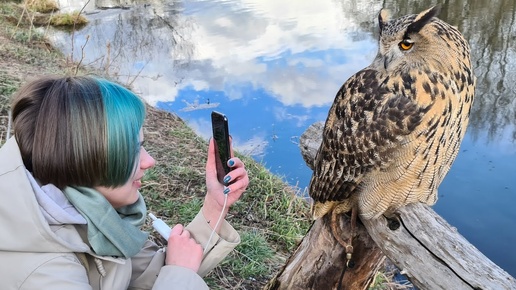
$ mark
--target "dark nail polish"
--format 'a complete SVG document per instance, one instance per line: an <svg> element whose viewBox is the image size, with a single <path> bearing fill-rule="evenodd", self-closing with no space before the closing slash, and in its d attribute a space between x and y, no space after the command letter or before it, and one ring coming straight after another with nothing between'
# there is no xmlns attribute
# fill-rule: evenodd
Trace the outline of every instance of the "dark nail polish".
<svg viewBox="0 0 516 290"><path fill-rule="evenodd" d="M229 166L234 166L235 163L231 158L228 162Z"/></svg>
<svg viewBox="0 0 516 290"><path fill-rule="evenodd" d="M225 183L223 184L228 184L228 183L231 179L231 175L230 177L229 175L225 177L223 181Z"/></svg>
<svg viewBox="0 0 516 290"><path fill-rule="evenodd" d="M228 194L230 192L230 188L226 187L223 192L224 194Z"/></svg>

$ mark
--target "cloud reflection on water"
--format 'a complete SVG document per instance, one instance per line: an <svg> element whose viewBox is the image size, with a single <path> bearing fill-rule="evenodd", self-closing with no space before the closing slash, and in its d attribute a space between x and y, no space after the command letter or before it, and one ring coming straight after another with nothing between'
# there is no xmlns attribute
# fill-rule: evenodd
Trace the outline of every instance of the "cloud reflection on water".
<svg viewBox="0 0 516 290"><path fill-rule="evenodd" d="M183 12L195 25L194 29L188 32L190 40L195 44L195 49L189 61L189 67L193 67L178 86L176 92L193 83L203 83L202 90L226 90L230 100L242 98L241 90L231 88L244 82L263 89L286 106L297 104L307 107L327 105L331 103L337 90L345 79L368 63L373 58L376 51L376 41L371 37L358 44L341 30L343 26L352 29L359 27L350 19L343 20L332 1L321 1L316 5L301 2L294 8L277 6L293 6L287 2L275 1L247 1L243 6L248 5L251 9L228 3L218 3L214 6L212 2L186 3ZM153 97L152 101L173 101L177 95L167 94L157 98ZM154 95L153 93L142 90L143 95ZM292 65L297 67L296 73L293 75ZM163 78L155 82L170 82Z"/></svg>

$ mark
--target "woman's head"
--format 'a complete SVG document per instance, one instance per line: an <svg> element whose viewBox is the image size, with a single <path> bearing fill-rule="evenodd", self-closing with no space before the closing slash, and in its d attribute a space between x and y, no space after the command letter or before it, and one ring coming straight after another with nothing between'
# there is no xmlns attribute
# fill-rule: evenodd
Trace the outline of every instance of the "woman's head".
<svg viewBox="0 0 516 290"><path fill-rule="evenodd" d="M54 77L50 76L37 79L23 86L14 97L12 107L13 127L25 166L43 184L51 183L60 188L72 185L93 187L97 186L116 187L125 184L133 174L138 164L137 160L141 145L140 132L145 116L145 106L141 99L126 88L107 80L89 77Z"/></svg>

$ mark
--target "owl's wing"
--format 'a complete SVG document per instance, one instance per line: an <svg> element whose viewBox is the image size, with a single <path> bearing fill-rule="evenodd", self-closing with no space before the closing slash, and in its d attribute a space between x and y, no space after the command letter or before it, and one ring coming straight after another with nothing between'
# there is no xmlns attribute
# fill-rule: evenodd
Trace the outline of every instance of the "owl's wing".
<svg viewBox="0 0 516 290"><path fill-rule="evenodd" d="M408 96L404 95L402 88L388 88L387 84L388 80L378 81L377 76L377 71L370 69L364 69L353 76L341 87L330 110L324 128L322 142L315 159L314 170L310 183L309 194L317 202L335 201L347 199L353 192L360 182L364 175L373 170L386 165L392 159L392 153L401 142L406 142L405 137L417 127L428 108L421 107Z"/></svg>

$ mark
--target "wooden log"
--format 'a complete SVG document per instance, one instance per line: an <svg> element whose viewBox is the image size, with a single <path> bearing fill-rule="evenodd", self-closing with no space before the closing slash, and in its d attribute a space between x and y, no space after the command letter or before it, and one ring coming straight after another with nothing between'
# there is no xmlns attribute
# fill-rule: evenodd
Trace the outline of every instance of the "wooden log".
<svg viewBox="0 0 516 290"><path fill-rule="evenodd" d="M417 203L401 208L390 218L382 217L371 220L362 220L368 232L359 234L362 238L366 236L372 238L383 252L409 279L418 289L516 289L516 279L495 264L471 244L441 217L428 206ZM329 272L319 272L317 265L328 263L337 265L336 256L321 254L333 251L336 243L328 238L322 229L324 227L316 222L296 251L288 261L281 273L274 280L287 283L300 272L316 280L322 278L312 277L319 275L325 278L331 279ZM322 123L316 123L309 127L301 137L300 146L303 157L310 168L321 141ZM309 284L304 284L297 288L270 288L273 289L312 289ZM302 259L320 257L321 261L316 262ZM308 255L303 251L317 251L319 255ZM335 289L333 288L316 288L320 289ZM356 289L343 287L342 289Z"/></svg>
<svg viewBox="0 0 516 290"><path fill-rule="evenodd" d="M399 267L414 285L421 289L516 289L516 280L490 260L458 233L457 229L451 226L440 216L427 205L418 203L408 205L398 210L395 218L387 219L383 217L373 220L362 220L369 233L390 260Z"/></svg>

